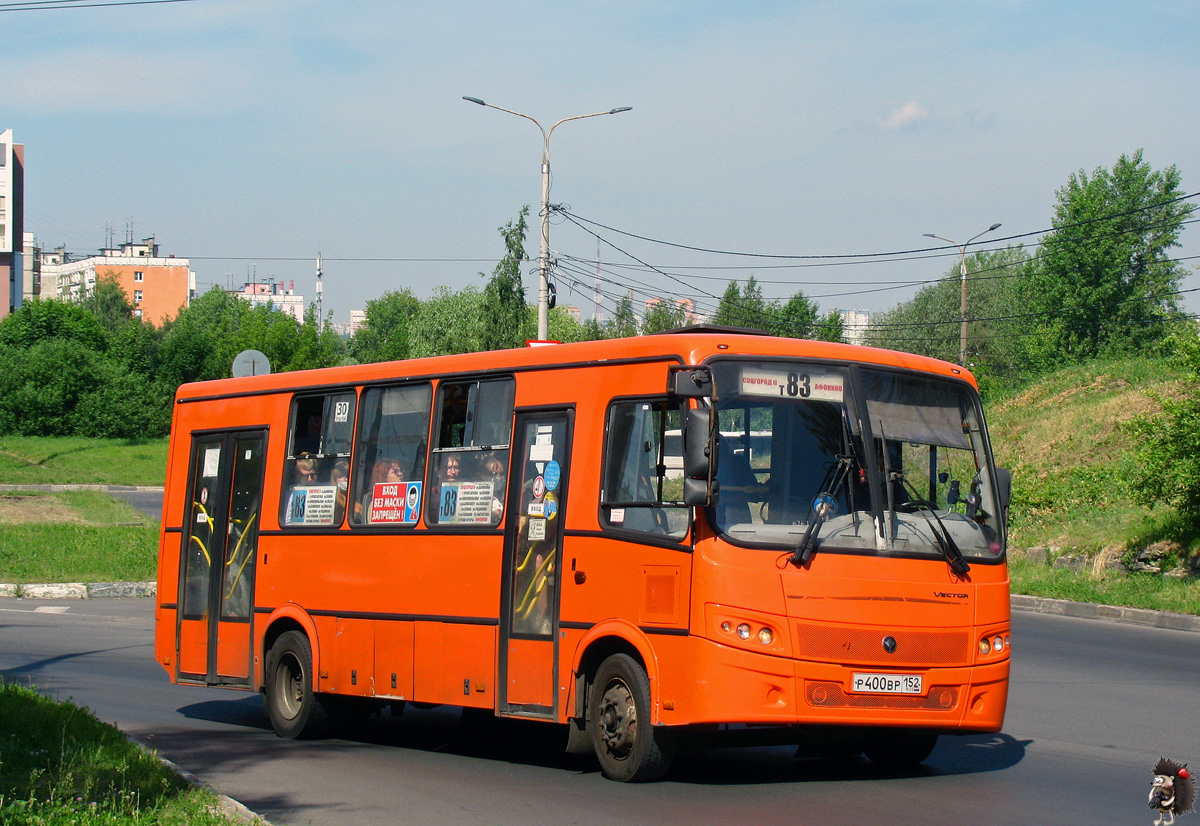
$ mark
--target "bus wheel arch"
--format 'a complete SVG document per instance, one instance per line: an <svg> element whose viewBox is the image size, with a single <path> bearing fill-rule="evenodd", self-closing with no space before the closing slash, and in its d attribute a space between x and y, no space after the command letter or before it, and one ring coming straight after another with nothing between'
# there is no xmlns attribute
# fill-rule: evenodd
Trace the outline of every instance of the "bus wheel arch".
<svg viewBox="0 0 1200 826"><path fill-rule="evenodd" d="M292 629L285 631L274 640L265 657L264 699L267 712L274 729L279 736L291 739L309 739L323 736L329 729L331 710L328 698L315 691L314 660L310 638L301 630Z"/></svg>
<svg viewBox="0 0 1200 826"><path fill-rule="evenodd" d="M319 673L320 649L315 625L310 617L295 605L284 605L275 610L267 619L259 650L260 656L258 670L258 690L263 691L266 685L266 663L269 652L280 636L289 631L298 631L307 637L312 652L314 673Z"/></svg>
<svg viewBox="0 0 1200 826"><path fill-rule="evenodd" d="M612 620L595 625L580 641L576 649L576 656L572 671L574 675L573 695L569 701L573 717L584 720L587 710L587 688L593 681L602 662L614 654L623 653L629 655L643 668L650 682L652 699L657 692L659 680L657 659L648 639L637 627L623 620ZM656 712L653 722L658 722Z"/></svg>

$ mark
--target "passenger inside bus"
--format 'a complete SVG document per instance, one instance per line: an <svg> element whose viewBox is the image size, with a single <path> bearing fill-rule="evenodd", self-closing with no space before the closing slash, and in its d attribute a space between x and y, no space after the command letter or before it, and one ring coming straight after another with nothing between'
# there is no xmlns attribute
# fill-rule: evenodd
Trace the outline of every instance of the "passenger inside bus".
<svg viewBox="0 0 1200 826"><path fill-rule="evenodd" d="M498 524L501 520L503 513L503 504L505 493L505 466L503 461L495 451L486 451L480 459L484 477L492 486L492 522Z"/></svg>
<svg viewBox="0 0 1200 826"><path fill-rule="evenodd" d="M371 507L375 492L375 486L379 484L401 484L406 481L399 461L389 457L385 457L376 461L371 472L371 484L359 503L356 503L356 515L366 522L371 522Z"/></svg>
<svg viewBox="0 0 1200 826"><path fill-rule="evenodd" d="M330 476L330 483L336 487L334 507L334 525L340 525L345 513L347 502L349 468L346 460L339 460L334 463Z"/></svg>

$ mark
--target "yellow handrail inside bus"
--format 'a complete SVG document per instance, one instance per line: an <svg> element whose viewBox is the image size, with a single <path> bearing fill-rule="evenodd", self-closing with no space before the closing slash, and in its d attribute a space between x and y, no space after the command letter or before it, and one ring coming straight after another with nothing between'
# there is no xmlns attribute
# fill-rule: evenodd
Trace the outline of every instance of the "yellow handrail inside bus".
<svg viewBox="0 0 1200 826"><path fill-rule="evenodd" d="M227 565L231 565L235 561L251 525L257 516L257 511L247 519ZM252 554L248 551L243 558L241 563L225 597L226 600L230 598L240 579Z"/></svg>
<svg viewBox="0 0 1200 826"><path fill-rule="evenodd" d="M209 528L210 536L213 528L213 520L208 514L203 504L199 502L194 502L193 504L203 515ZM211 566L211 557L203 541L202 541L193 534L191 534L191 539L197 543L201 550L208 565Z"/></svg>
<svg viewBox="0 0 1200 826"><path fill-rule="evenodd" d="M522 599L515 612L518 619L526 619L531 615L537 599L541 594L548 582L548 576L553 570L554 556L552 552L541 564L530 582Z"/></svg>

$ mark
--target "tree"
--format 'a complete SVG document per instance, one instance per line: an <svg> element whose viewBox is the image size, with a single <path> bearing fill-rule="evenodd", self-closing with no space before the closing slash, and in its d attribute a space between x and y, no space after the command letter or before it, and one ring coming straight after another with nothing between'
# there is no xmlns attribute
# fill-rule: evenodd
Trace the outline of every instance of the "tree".
<svg viewBox="0 0 1200 826"><path fill-rule="evenodd" d="M632 294L626 294L619 302L608 328L609 338L620 338L636 336L638 332L638 321L633 309Z"/></svg>
<svg viewBox="0 0 1200 826"><path fill-rule="evenodd" d="M1131 156L1122 155L1110 171L1099 167L1090 176L1082 170L1070 176L1067 185L1058 190L1053 232L1044 238L1039 267L1023 283L1022 304L1042 320L1034 340L1042 346L1033 354L1048 362L1088 359L1099 355L1144 351L1162 341L1168 333L1165 321L1179 316L1176 293L1186 270L1167 255L1179 242L1180 229L1196 206L1181 199L1180 174L1174 165L1156 172L1144 161L1140 149Z"/></svg>
<svg viewBox="0 0 1200 826"><path fill-rule="evenodd" d="M81 296L79 303L91 312L110 335L115 333L134 320L134 308L121 285L115 272L109 270L99 275L93 288Z"/></svg>
<svg viewBox="0 0 1200 826"><path fill-rule="evenodd" d="M365 322L350 341L350 354L359 364L403 359L409 357L409 329L421 306L420 302L408 288L401 291L389 291L379 298L367 302L365 312Z"/></svg>
<svg viewBox="0 0 1200 826"><path fill-rule="evenodd" d="M1031 258L1021 245L979 252L967 257L968 317L968 361L973 370L980 369L1008 373L1023 365L1021 338L1028 323L1025 310L1020 305L1021 280L1030 272ZM884 348L916 353L953 362L959 360L961 339L961 265L956 261L948 269L941 280L921 288L913 298L874 318L865 336L867 343Z"/></svg>
<svg viewBox="0 0 1200 826"><path fill-rule="evenodd" d="M773 303L765 302L760 288L752 274L743 288L736 281L730 282L719 303L718 308L713 320L716 324L734 326L771 332L777 327Z"/></svg>
<svg viewBox="0 0 1200 826"><path fill-rule="evenodd" d="M1195 449L1200 440L1200 339L1191 326L1185 332L1179 333L1171 340L1175 359L1186 371L1185 377L1176 389L1176 393L1159 399L1162 406L1162 414L1140 416L1131 422L1130 429L1137 445L1131 465L1133 488L1153 502L1163 502L1176 508L1194 529L1200 525L1200 453Z"/></svg>
<svg viewBox="0 0 1200 826"><path fill-rule="evenodd" d="M439 286L431 298L422 303L410 327L410 358L473 352L481 350L482 335L481 308L483 297L479 290L469 286L458 292L451 292L446 286Z"/></svg>
<svg viewBox="0 0 1200 826"><path fill-rule="evenodd" d="M548 335L551 340L566 343L594 340L590 337L589 328L575 320L564 307L555 307L548 312ZM530 330L536 331L536 307L527 307L527 321L531 325Z"/></svg>
<svg viewBox="0 0 1200 826"><path fill-rule="evenodd" d="M827 313L816 325L812 337L818 340L839 343L845 343L844 323L841 314L835 310Z"/></svg>
<svg viewBox="0 0 1200 826"><path fill-rule="evenodd" d="M482 349L491 350L521 347L533 334L526 330L527 318L526 305L521 276L521 264L528 260L524 250L529 205L524 205L515 223L511 221L499 230L504 240L506 252L495 268L485 289L481 306L482 314Z"/></svg>
<svg viewBox="0 0 1200 826"><path fill-rule="evenodd" d="M19 308L0 322L0 342L22 349L29 348L40 342L55 338L75 341L94 351L103 352L107 347L106 331L92 312L79 304L64 301L36 299L22 303Z"/></svg>
<svg viewBox="0 0 1200 826"><path fill-rule="evenodd" d="M775 308L773 322L770 332L776 336L799 338L816 338L819 315L819 308L816 302L806 297L801 290L780 307Z"/></svg>
<svg viewBox="0 0 1200 826"><path fill-rule="evenodd" d="M642 321L640 333L644 335L655 334L687 325L687 305L668 298L656 301L650 307Z"/></svg>

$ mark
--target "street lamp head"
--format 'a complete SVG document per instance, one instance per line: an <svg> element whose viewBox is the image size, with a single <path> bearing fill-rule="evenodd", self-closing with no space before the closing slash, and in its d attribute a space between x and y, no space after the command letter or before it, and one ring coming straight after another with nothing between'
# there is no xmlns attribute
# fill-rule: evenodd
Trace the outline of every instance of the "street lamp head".
<svg viewBox="0 0 1200 826"><path fill-rule="evenodd" d="M923 237L937 238L938 237L930 233L926 233L922 235L924 236Z"/></svg>
<svg viewBox="0 0 1200 826"><path fill-rule="evenodd" d="M610 110L609 114L615 114L628 111L631 111L632 107L619 107Z"/></svg>
<svg viewBox="0 0 1200 826"><path fill-rule="evenodd" d="M1001 227L1001 223L996 223L991 226L990 226L988 232L993 231Z"/></svg>
<svg viewBox="0 0 1200 826"><path fill-rule="evenodd" d="M482 100L474 97L466 96L462 96L464 100L480 105L484 106L488 105Z"/></svg>

